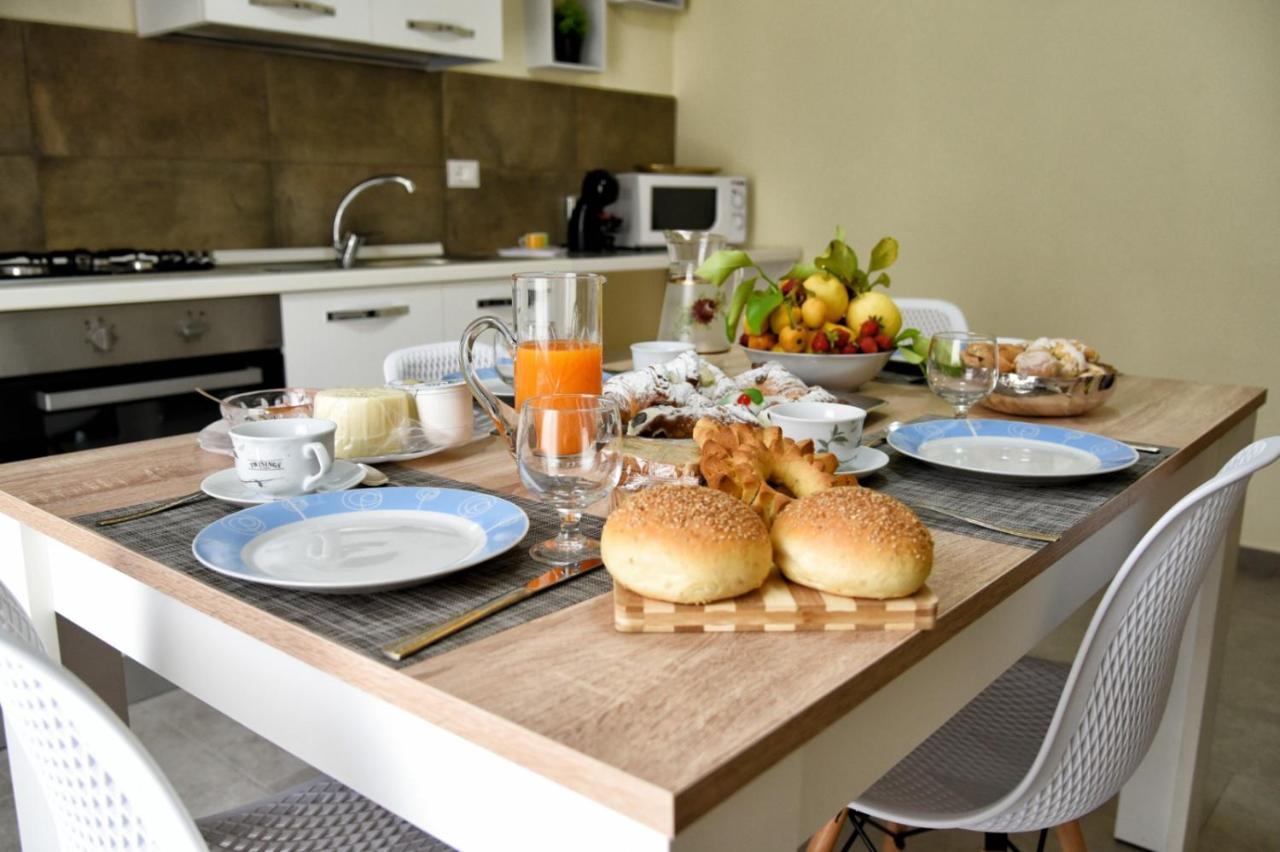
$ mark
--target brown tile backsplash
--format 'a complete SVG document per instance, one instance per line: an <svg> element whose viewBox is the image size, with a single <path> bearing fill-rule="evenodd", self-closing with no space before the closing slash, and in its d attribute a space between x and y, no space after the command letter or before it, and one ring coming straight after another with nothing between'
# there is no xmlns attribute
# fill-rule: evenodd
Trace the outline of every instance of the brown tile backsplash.
<svg viewBox="0 0 1280 852"><path fill-rule="evenodd" d="M366 235L370 243L417 243L441 240L444 230L443 176L439 165L373 164L369 165L276 163L272 165L272 204L275 244L282 246L305 246L328 245L332 238L332 221L338 202L353 185L375 173L403 174L413 180L417 188L413 194L406 193L399 185L376 186L364 191L348 209L344 218L344 228Z"/></svg>
<svg viewBox="0 0 1280 852"><path fill-rule="evenodd" d="M560 85L466 74L451 74L444 77L444 134L446 158L478 159L483 171L491 168L548 171L563 170L576 162L574 108L571 88Z"/></svg>
<svg viewBox="0 0 1280 852"><path fill-rule="evenodd" d="M530 230L547 230L557 242L565 236L563 197L577 192L586 168L628 169L639 163L674 159L675 99L465 73L420 71L179 41L140 39L124 33L0 20L0 156L0 173L0 220L8 225L3 241L13 248L104 248L123 245L201 249L329 244L333 212L342 195L358 181L383 171L405 173L419 185L412 196L393 186L372 189L349 210L349 226L378 242L442 241L452 253L490 252ZM445 190L444 159L475 159L481 163L480 190Z"/></svg>
<svg viewBox="0 0 1280 852"><path fill-rule="evenodd" d="M0 232L0 251L18 251L41 247L44 243L43 230L40 214L40 203L35 159L27 155L0 155L0 223L4 224Z"/></svg>
<svg viewBox="0 0 1280 852"><path fill-rule="evenodd" d="M614 171L629 171L642 164L674 162L676 105L675 98L580 88L575 90L577 134L577 164L581 171L602 167Z"/></svg>
<svg viewBox="0 0 1280 852"><path fill-rule="evenodd" d="M31 127L28 102L24 48L21 26L11 22L0 20L0 153L28 153L31 149Z"/></svg>
<svg viewBox="0 0 1280 852"><path fill-rule="evenodd" d="M440 104L440 75L421 71L270 54L267 58L267 89L270 106L270 159L291 162L327 162L373 164L392 161L431 165L441 163Z"/></svg>
<svg viewBox="0 0 1280 852"><path fill-rule="evenodd" d="M153 248L208 249L230 247L264 247L272 245L268 165L262 163L94 158L45 158L40 161L39 176L43 197L45 238L48 246L102 248L145 244Z"/></svg>
<svg viewBox="0 0 1280 852"><path fill-rule="evenodd" d="M210 160L259 160L266 145L266 107L261 54L229 48L191 45L139 38L133 35L57 26L30 25L28 32L28 72L39 153L48 156L80 156Z"/></svg>

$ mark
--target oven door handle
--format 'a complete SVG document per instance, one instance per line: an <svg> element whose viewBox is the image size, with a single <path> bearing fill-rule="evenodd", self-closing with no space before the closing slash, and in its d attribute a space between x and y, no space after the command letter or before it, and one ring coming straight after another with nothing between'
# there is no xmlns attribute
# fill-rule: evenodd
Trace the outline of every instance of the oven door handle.
<svg viewBox="0 0 1280 852"><path fill-rule="evenodd" d="M192 392L197 388L215 389L262 384L264 376L260 367L248 367L238 370L179 377L142 382L121 384L62 391L36 391L35 396L36 405L42 412L51 413L105 405L144 400Z"/></svg>
<svg viewBox="0 0 1280 852"><path fill-rule="evenodd" d="M387 307L352 309L334 310L326 312L326 318L329 322L353 320L389 318L407 315L411 312L408 305L396 305Z"/></svg>

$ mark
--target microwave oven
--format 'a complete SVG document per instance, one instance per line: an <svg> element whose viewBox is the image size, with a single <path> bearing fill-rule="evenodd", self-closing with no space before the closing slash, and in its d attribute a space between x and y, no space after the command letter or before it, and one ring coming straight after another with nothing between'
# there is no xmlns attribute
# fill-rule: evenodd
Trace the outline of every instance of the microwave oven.
<svg viewBox="0 0 1280 852"><path fill-rule="evenodd" d="M671 229L711 231L723 236L731 244L746 243L748 218L747 181L742 176L657 174L653 173L619 173L617 177L619 190L617 201L606 209L622 220L614 240L619 247L634 248L661 247L665 245L664 231Z"/></svg>

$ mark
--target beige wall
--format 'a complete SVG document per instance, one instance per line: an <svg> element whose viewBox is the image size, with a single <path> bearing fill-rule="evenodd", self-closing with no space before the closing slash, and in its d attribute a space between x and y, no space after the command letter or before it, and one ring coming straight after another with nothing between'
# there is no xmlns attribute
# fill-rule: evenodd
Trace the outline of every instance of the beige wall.
<svg viewBox="0 0 1280 852"><path fill-rule="evenodd" d="M504 60L498 63L483 63L464 69L484 74L545 80L551 82L670 95L672 88L672 43L677 15L619 6L608 6L607 69L602 73L579 73L554 70L531 71L524 66L524 0L504 0ZM133 0L0 0L0 17L82 26L132 31L136 28Z"/></svg>
<svg viewBox="0 0 1280 852"><path fill-rule="evenodd" d="M678 161L722 165L754 178L754 240L820 249L836 223L844 224L862 252L886 233L902 242L893 292L946 297L961 304L977 328L1008 334L1080 336L1095 344L1113 362L1130 372L1268 386L1274 400L1260 413L1259 435L1280 432L1280 4L1266 0L1208 3L1191 0L1032 2L1018 0L948 3L902 0L779 3L775 0L693 3L675 31L675 93L679 102ZM1280 550L1280 470L1270 470L1250 492L1245 543Z"/></svg>

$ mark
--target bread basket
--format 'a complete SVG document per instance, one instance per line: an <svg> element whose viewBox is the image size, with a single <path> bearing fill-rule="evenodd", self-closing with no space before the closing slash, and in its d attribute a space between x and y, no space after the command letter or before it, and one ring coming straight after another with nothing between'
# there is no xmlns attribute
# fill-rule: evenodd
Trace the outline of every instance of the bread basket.
<svg viewBox="0 0 1280 852"><path fill-rule="evenodd" d="M1114 366L1099 364L1106 372L1071 379L1025 376L1014 373L1001 373L994 392L983 400L982 405L999 412L1017 416L1044 417L1068 417L1084 414L1104 404L1113 394L1118 376Z"/></svg>

